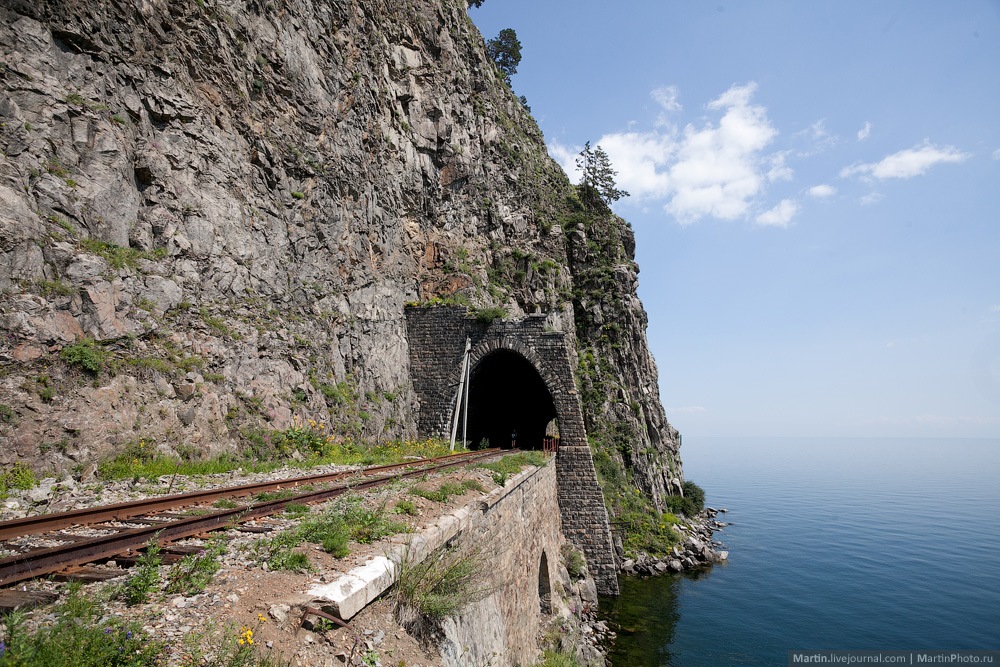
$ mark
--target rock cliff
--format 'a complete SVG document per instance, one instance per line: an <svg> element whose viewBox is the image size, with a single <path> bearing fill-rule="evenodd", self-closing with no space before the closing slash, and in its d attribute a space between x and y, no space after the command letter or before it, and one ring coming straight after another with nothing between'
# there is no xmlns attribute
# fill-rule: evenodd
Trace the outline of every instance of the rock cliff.
<svg viewBox="0 0 1000 667"><path fill-rule="evenodd" d="M659 508L681 480L677 433L668 424L658 397L656 368L647 348L631 229L609 212L586 211L560 168L547 155L540 130L489 59L463 0L189 0L5 0L0 10L0 399L0 465L26 460L39 470L82 471L109 452L138 439L186 456L259 447L262 434L309 416L335 424L344 436L364 440L415 436L417 409L409 374L404 305L411 302L504 306L510 316L547 312L550 326L576 336L581 390L599 474L633 481Z"/></svg>

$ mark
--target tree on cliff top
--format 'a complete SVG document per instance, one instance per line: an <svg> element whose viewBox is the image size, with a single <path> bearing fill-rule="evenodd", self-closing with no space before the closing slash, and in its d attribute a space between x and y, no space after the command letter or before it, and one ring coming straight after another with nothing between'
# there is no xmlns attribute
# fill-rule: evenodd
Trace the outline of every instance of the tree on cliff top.
<svg viewBox="0 0 1000 667"><path fill-rule="evenodd" d="M521 60L521 44L517 37L515 30L511 28L504 28L497 36L487 42L487 54L496 64L502 73L506 82L510 85L510 77L517 72L517 67Z"/></svg>
<svg viewBox="0 0 1000 667"><path fill-rule="evenodd" d="M615 180L617 173L612 167L608 155L599 145L592 148L588 140L576 160L576 164L582 173L582 178L579 188L582 200L593 209L600 206L609 207L613 202L630 195L627 191L617 188Z"/></svg>

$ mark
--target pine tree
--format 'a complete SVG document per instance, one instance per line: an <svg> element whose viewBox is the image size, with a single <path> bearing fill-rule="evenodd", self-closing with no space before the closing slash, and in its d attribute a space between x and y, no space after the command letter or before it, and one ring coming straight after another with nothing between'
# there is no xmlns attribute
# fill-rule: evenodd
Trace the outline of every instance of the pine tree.
<svg viewBox="0 0 1000 667"><path fill-rule="evenodd" d="M579 188L582 200L592 208L609 207L613 202L630 195L627 191L617 188L615 180L617 173L612 167L608 155L599 145L592 148L588 140L576 160L576 164L582 173L582 178Z"/></svg>
<svg viewBox="0 0 1000 667"><path fill-rule="evenodd" d="M502 29L497 37L489 40L487 44L487 54L496 64L503 75L506 82L510 85L510 77L517 73L517 67L521 60L521 44L517 37L515 30L511 28Z"/></svg>

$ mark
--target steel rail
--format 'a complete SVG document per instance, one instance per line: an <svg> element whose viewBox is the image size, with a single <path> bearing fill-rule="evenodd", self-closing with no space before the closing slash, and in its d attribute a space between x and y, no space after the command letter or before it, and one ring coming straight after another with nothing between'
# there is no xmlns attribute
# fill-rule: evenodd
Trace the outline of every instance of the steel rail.
<svg viewBox="0 0 1000 667"><path fill-rule="evenodd" d="M373 488L394 481L462 465L496 456L499 450L486 450L481 452L465 453L458 461L456 456L442 457L443 463L366 480L356 484L345 483L325 490L308 492L290 497L229 509L220 510L209 515L186 518L165 524L125 530L115 534L97 537L78 542L22 553L0 560L0 586L54 573L66 568L113 557L120 554L138 550L155 538L160 545L279 512L291 503L310 503L330 499L351 491Z"/></svg>
<svg viewBox="0 0 1000 667"><path fill-rule="evenodd" d="M321 473L293 478L163 496L159 496L140 500L27 517L0 522L0 541L67 528L109 521L120 521L136 516L228 497L239 497L273 490L341 479L356 475L369 476L401 468L423 465L429 462L470 456L470 451L445 456L334 473ZM490 449L482 452L498 450Z"/></svg>

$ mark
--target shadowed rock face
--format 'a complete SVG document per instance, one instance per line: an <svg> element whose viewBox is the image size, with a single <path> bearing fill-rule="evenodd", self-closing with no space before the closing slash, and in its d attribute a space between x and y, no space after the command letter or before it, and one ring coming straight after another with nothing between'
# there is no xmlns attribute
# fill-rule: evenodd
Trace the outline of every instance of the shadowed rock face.
<svg viewBox="0 0 1000 667"><path fill-rule="evenodd" d="M615 387L596 407L602 419L630 424L630 455L618 458L634 468L641 487L659 500L679 470L675 434L664 419L645 337L645 315L635 293L634 241L624 222L608 217L608 233L568 218L572 187L546 153L540 132L485 55L484 42L466 15L466 3L447 0L382 1L190 2L7 1L0 8L0 325L0 403L12 407L13 419L0 425L0 465L22 458L48 469L72 470L142 437L166 449L214 451L247 445L247 433L286 428L297 414L339 424L350 437L381 438L416 434L404 304L461 293L475 305L504 305L514 317L539 309L566 335L606 358L605 379ZM85 337L98 341L109 356L98 374L83 372L60 355ZM623 333L612 348L603 324L618 321ZM331 401L327 387L347 385L350 401ZM590 274L602 263L612 266L599 281Z"/></svg>

